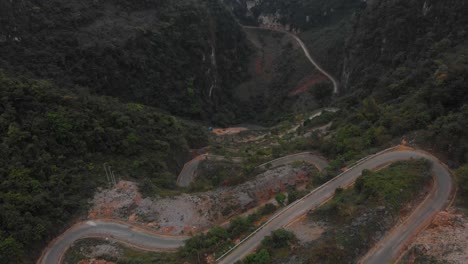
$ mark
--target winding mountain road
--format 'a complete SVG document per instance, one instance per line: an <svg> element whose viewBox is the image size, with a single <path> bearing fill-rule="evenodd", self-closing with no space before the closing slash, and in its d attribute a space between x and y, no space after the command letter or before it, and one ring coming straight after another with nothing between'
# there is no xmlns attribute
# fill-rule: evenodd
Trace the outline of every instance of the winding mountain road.
<svg viewBox="0 0 468 264"><path fill-rule="evenodd" d="M393 148L371 156L363 160L348 170L313 191L303 198L290 205L270 219L267 223L257 230L249 237L240 243L224 256L218 259L220 263L232 264L246 256L259 245L262 239L273 231L283 227L307 212L316 208L332 197L336 188L349 186L354 183L364 169L372 169L386 164L392 162L414 158L424 158L430 161L433 166L433 172L435 179L434 190L426 199L409 217L403 224L391 231L389 235L384 238L376 250L372 250L370 254L363 259L361 263L388 263L398 257L404 246L410 239L414 235L421 229L425 227L431 220L433 216L447 205L453 188L452 179L449 171L438 159L431 155L423 152L409 149L401 150L397 148Z"/></svg>
<svg viewBox="0 0 468 264"><path fill-rule="evenodd" d="M333 90L336 95L339 91L338 81L321 67L312 57L309 52L306 46L300 38L294 34L290 32L283 30L271 28L259 27L247 26L243 26L244 28L251 29L265 30L281 32L290 36L296 40L301 47L305 55L310 62L323 74L333 83Z"/></svg>
<svg viewBox="0 0 468 264"><path fill-rule="evenodd" d="M349 186L358 178L364 169L372 169L392 162L414 158L424 158L430 161L433 165L432 171L435 179L434 189L425 200L407 219L403 224L394 228L368 255L364 257L361 263L389 263L398 256L407 242L420 230L430 223L432 217L446 206L452 192L453 186L450 171L435 157L427 153L411 149L391 148L362 160L345 172L319 187L303 198L290 205L272 217L268 222L239 244L221 259L219 263L234 263L247 255L259 245L262 239L272 231L282 227L309 211L316 208L333 196L336 188ZM56 239L45 249L41 258L37 263L44 264L59 263L63 254L72 243L80 238L91 237L109 237L146 250L173 250L182 245L186 237L179 237L161 236L123 224L103 221L88 221L76 225L68 230ZM286 162L288 158L277 159L278 163Z"/></svg>
<svg viewBox="0 0 468 264"><path fill-rule="evenodd" d="M104 238L110 238L130 245L134 247L149 251L155 251L174 250L184 245L184 242L188 237L165 236L157 235L148 231L132 226L115 222L101 220L78 223L69 229L60 236L53 240L44 251L41 257L37 262L37 264L52 264L61 263L63 255L70 246L76 241L83 238L95 237Z"/></svg>
<svg viewBox="0 0 468 264"><path fill-rule="evenodd" d="M217 260L221 263L231 264L245 257L257 247L265 236L269 235L272 231L285 226L310 210L314 210L333 196L336 188L350 186L361 174L362 170L375 168L392 162L414 158L425 158L431 162L435 181L434 188L421 205L420 204L402 224L393 228L359 263L388 263L397 258L402 251L406 243L419 231L429 224L435 214L446 207L453 190L453 184L450 172L438 159L427 153L411 149L391 148L362 160L345 172L319 187L307 195L288 206L276 214L262 226L227 253ZM43 253L37 264L61 263L62 256L71 245L76 241L83 238L92 237L110 238L148 251L174 250L183 245L187 237L179 237L163 236L129 225L101 220L78 223L51 242ZM315 67L332 81L334 89L334 93L338 93L338 82L314 61L305 45L300 38L289 32L275 29L244 26L248 28L279 31L289 35L298 42L307 58ZM303 160L315 164L319 169L325 165L320 162L321 158L309 153L299 153L269 162L273 167L299 160ZM202 157L198 157L185 165L184 170L178 181L179 186L187 186L191 181L194 173ZM260 167L267 165L263 163Z"/></svg>

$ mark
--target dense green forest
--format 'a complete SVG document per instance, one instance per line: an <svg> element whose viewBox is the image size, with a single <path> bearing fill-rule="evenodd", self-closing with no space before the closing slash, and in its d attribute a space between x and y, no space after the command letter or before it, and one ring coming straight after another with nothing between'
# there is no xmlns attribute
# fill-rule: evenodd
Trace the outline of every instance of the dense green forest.
<svg viewBox="0 0 468 264"><path fill-rule="evenodd" d="M37 252L44 246L46 240L55 236L73 216L85 208L96 187L107 185L103 165L106 161L120 178L132 178L144 181L146 185L154 185L154 189L174 188L176 176L184 162L189 149L206 145L206 136L200 128L182 122L171 116L161 113L150 107L132 103L124 104L113 98L91 96L79 97L71 93L65 94L48 82L23 80L8 77L4 74L0 74L0 132L2 136L0 144L0 247L0 259L6 263L24 262L24 258L36 257ZM26 252L34 248L33 254Z"/></svg>
<svg viewBox="0 0 468 264"><path fill-rule="evenodd" d="M468 6L465 1L459 0L449 4L438 1L375 1L353 19L353 31L346 43L342 83L342 89L347 95L341 101L342 107L357 109L346 122L355 124L360 122L360 128L369 133L373 130L378 130L381 135L389 134L393 137L405 135L410 131L421 131L415 138L417 142L439 153L443 153L454 164L468 162L468 139L466 131L468 124L466 120L468 96L468 40L466 31Z"/></svg>
<svg viewBox="0 0 468 264"><path fill-rule="evenodd" d="M240 27L220 2L216 0L140 0L136 1L122 0L76 0L68 1L54 0L42 1L0 1L0 67L11 73L53 80L59 85L71 88L78 92L113 96L127 102L137 102L161 108L178 115L215 122L225 116L235 118L236 107L231 95L233 87L245 77L245 60L251 50Z"/></svg>

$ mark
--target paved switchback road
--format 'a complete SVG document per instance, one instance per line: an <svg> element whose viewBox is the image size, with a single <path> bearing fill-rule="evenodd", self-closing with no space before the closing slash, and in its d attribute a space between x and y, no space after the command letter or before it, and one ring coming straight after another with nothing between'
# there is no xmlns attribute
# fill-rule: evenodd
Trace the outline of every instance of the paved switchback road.
<svg viewBox="0 0 468 264"><path fill-rule="evenodd" d="M442 165L438 159L426 153L413 150L390 150L367 158L356 165L349 170L311 192L311 193L290 207L276 215L262 228L219 261L219 263L230 264L242 259L258 246L263 238L271 233L272 231L283 227L298 217L315 208L332 197L336 188L351 185L361 174L362 170L376 168L387 163L414 158L424 158L429 160L433 165L433 172L435 179L435 191L431 193L428 197L409 217L402 226L396 228L387 235L379 245L378 249L372 251L362 261L362 263L377 263L381 264L388 263L398 257L407 241L430 221L433 215L444 208L447 204L453 187L450 172Z"/></svg>
<svg viewBox="0 0 468 264"><path fill-rule="evenodd" d="M189 237L163 236L148 232L131 226L109 221L97 220L78 223L69 229L49 244L49 246L45 249L41 258L36 264L42 264L61 263L61 257L72 244L76 241L83 238L90 237L111 238L138 248L151 251L174 250L184 245L185 240ZM305 161L313 164L320 170L327 166L327 161L322 157L312 153L306 152L286 156L269 162L275 167L291 163L295 161ZM194 173L200 161L206 158L213 160L227 160L222 156L204 154L195 158L184 166L184 170L179 177L178 184L182 181L188 185L191 181ZM234 162L241 162L241 158L230 158ZM259 166L259 167L266 166L266 163Z"/></svg>
<svg viewBox="0 0 468 264"><path fill-rule="evenodd" d="M434 191L427 198L408 218L402 226L398 226L385 237L382 242L363 259L362 263L388 263L397 257L408 240L429 222L434 214L443 209L446 205L452 189L452 180L449 171L434 157L426 153L413 150L390 150L367 158L349 170L316 189L308 195L277 214L261 229L223 258L220 262L229 264L234 263L247 255L260 244L261 240L272 231L284 226L308 211L317 207L332 196L336 188L347 186L355 181L360 175L363 169L372 169L391 162L413 158L424 158L430 160L433 165L433 171L435 179ZM68 247L81 238L92 237L110 238L147 250L174 250L184 244L185 237L178 237L162 236L122 224L104 221L90 221L77 224L50 243L37 263L41 264L60 263L61 257ZM288 157L275 160L280 163L287 162Z"/></svg>
<svg viewBox="0 0 468 264"><path fill-rule="evenodd" d="M44 252L40 260L38 260L37 264L54 264L61 263L61 259L66 250L76 241L82 238L90 237L111 238L125 243L135 247L150 251L155 251L174 250L181 246L183 246L185 241L188 237L181 237L161 236L119 223L98 220L96 221L88 221L77 224L65 232L60 236L50 243L48 247Z"/></svg>

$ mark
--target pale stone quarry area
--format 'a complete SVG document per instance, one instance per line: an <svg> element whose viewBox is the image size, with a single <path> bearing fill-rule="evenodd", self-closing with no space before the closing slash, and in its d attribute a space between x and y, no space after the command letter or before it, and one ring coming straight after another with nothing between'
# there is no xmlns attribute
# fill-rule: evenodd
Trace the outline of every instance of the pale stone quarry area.
<svg viewBox="0 0 468 264"><path fill-rule="evenodd" d="M429 227L422 231L415 239L411 245L409 253L405 257L403 263L422 263L423 259L439 263L444 263L463 264L468 263L468 219L465 215L458 213L453 207L452 209L438 213Z"/></svg>
<svg viewBox="0 0 468 264"><path fill-rule="evenodd" d="M136 183L128 181L121 181L113 188L97 192L92 202L92 207L89 213L89 219L103 218L124 220L149 227L162 234L175 235L185 235L206 230L216 225L220 225L228 221L231 217L239 215L268 201L274 197L276 193L306 184L311 176L309 172L314 170L311 165L305 164L298 167L284 166L269 170L256 176L254 179L234 187L224 187L203 193L185 194L164 198L143 198L139 192Z"/></svg>

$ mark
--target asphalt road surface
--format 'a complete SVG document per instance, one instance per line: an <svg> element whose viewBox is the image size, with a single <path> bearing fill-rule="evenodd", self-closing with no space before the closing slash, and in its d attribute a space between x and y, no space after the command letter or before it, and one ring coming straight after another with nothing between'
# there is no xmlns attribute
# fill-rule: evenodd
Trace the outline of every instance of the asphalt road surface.
<svg viewBox="0 0 468 264"><path fill-rule="evenodd" d="M69 247L76 241L82 238L91 237L111 238L131 245L142 249L155 251L168 250L173 250L183 245L187 237L180 237L160 236L146 232L142 230L138 230L126 225L112 222L100 221L88 221L76 225L68 230L52 242L48 247L42 257L38 262L41 264L52 264L61 263L62 256Z"/></svg>
<svg viewBox="0 0 468 264"><path fill-rule="evenodd" d="M311 192L309 195L278 215L275 215L273 220L223 258L219 263L231 264L242 259L254 250L260 243L263 238L268 235L274 230L281 228L305 213L316 208L321 204L333 196L336 188L348 186L354 182L361 174L362 170L376 168L387 163L414 158L425 158L431 161L433 165L433 171L436 181L437 190L426 199L424 203L413 212L403 226L397 228L384 238L378 249L374 251L363 260L363 263L389 263L398 256L406 242L426 224L434 214L443 209L446 205L453 187L450 172L434 157L428 154L422 152L410 150L396 150L387 152L368 158L344 173Z"/></svg>

